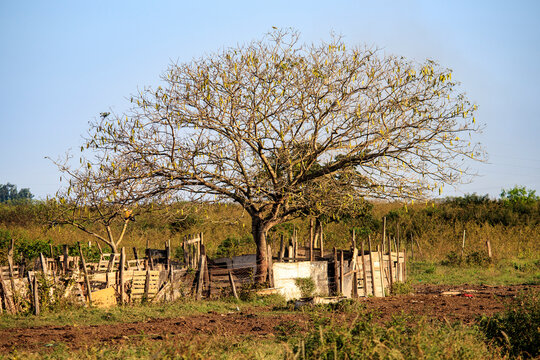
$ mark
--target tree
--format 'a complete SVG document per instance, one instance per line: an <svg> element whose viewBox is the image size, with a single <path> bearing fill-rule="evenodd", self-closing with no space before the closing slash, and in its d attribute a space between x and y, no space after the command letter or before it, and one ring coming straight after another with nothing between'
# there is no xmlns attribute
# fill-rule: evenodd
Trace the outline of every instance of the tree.
<svg viewBox="0 0 540 360"><path fill-rule="evenodd" d="M30 200L35 196L30 192L29 188L24 188L20 190L17 190L17 186L9 183L0 185L0 203L11 201L21 201Z"/></svg>
<svg viewBox="0 0 540 360"><path fill-rule="evenodd" d="M500 195L502 201L506 203L517 204L531 204L539 200L539 198L536 194L536 191L531 189L527 190L525 186L517 186L517 185L510 189L503 189Z"/></svg>
<svg viewBox="0 0 540 360"><path fill-rule="evenodd" d="M239 203L251 216L253 237L256 242L259 280L264 279L267 271L266 234L271 227L295 217L312 213L317 204L329 214L344 205L334 195L353 203L364 198L419 198L443 185L459 182L468 171L461 168L464 159L482 156L478 144L471 145L469 135L480 129L472 114L476 109L461 92L450 71L429 60L421 64L368 48L348 49L340 37L333 37L329 43L301 45L297 31L277 29L259 41L229 49L183 64L172 64L163 77L163 87L144 90L132 98L133 107L128 114L113 114L92 123L86 146L93 150L93 157L88 163L101 164L108 172L110 187L133 184L137 198L148 198L186 194L206 201L227 199Z"/></svg>

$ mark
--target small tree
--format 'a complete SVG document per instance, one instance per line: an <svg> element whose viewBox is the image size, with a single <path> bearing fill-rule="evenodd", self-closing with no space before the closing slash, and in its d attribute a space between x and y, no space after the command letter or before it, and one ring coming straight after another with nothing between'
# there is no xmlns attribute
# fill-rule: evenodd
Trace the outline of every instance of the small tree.
<svg viewBox="0 0 540 360"><path fill-rule="evenodd" d="M127 186L117 186L111 187L107 179L108 175L103 167L96 170L86 161L80 169L73 169L67 165L67 161L63 162L54 161L56 165L68 180L67 187L58 191L55 199L49 200L47 205L48 213L47 217L50 225L71 225L103 242L111 248L112 253L117 253L119 245L123 239L129 223L134 220L135 212L139 210L137 199Z"/></svg>
<svg viewBox="0 0 540 360"><path fill-rule="evenodd" d="M419 198L444 184L459 182L468 171L462 167L464 159L479 158L479 147L470 143L469 135L479 130L472 113L477 107L469 103L452 78L452 72L429 60L421 64L366 48L348 49L340 37L335 37L328 43L300 45L298 32L290 30L276 30L262 40L222 51L186 64L173 64L163 76L164 86L143 91L131 99L134 106L130 114L107 116L93 123L86 145L94 151L93 163L108 168L111 188L133 182L138 191L132 194L135 198L177 195L183 193L207 200L227 200L239 203L251 215L253 236L256 243L259 280L264 281L267 272L266 233L271 227L295 217L312 213L319 206L329 215L349 203L353 204L363 198Z"/></svg>

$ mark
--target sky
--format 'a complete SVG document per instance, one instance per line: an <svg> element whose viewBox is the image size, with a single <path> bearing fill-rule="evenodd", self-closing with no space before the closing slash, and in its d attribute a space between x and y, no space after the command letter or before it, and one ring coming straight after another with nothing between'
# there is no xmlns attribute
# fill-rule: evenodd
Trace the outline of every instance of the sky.
<svg viewBox="0 0 540 360"><path fill-rule="evenodd" d="M90 122L106 111L122 112L128 109L130 95L145 87L160 85L159 77L172 62L187 62L223 49L261 38L274 27L293 27L302 33L302 41L308 43L329 40L331 32L342 34L349 47L366 45L380 48L382 52L421 62L428 58L453 70L453 80L459 81L468 98L479 106L475 119L486 126L478 138L489 155L486 162L468 164L479 174L470 183L445 188L442 196L459 196L472 193L497 197L502 190L518 185L540 191L540 1L331 1L184 1L15 1L1 0L0 5L0 124L0 184L11 183L30 190L39 200L54 195L60 185L60 173L48 158L57 159L71 151L77 156Z"/></svg>

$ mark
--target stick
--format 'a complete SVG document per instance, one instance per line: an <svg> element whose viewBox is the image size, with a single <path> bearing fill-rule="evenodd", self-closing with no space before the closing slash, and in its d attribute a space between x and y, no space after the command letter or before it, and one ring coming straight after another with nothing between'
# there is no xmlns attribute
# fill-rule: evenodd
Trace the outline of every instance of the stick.
<svg viewBox="0 0 540 360"><path fill-rule="evenodd" d="M80 242L77 242L83 270L87 292L87 297L89 305L90 306L92 306L92 302L91 287L88 275L85 258L84 258L82 250L80 244Z"/></svg>
<svg viewBox="0 0 540 360"><path fill-rule="evenodd" d="M236 289L235 283L233 277L231 270L228 271L229 280L231 287L233 295L238 301L239 298Z"/></svg>
<svg viewBox="0 0 540 360"><path fill-rule="evenodd" d="M100 244L99 241L96 241L96 243L101 257L103 254L103 252Z"/></svg>
<svg viewBox="0 0 540 360"><path fill-rule="evenodd" d="M487 251L488 255L489 258L492 259L492 253L491 246L489 238L488 240L486 240Z"/></svg>
<svg viewBox="0 0 540 360"><path fill-rule="evenodd" d="M461 257L463 257L464 253L465 244L466 236L466 231L464 228L463 233L462 247L461 252Z"/></svg>
<svg viewBox="0 0 540 360"><path fill-rule="evenodd" d="M383 233L382 246L381 251L385 252L384 251L386 236L386 217L383 217Z"/></svg>
<svg viewBox="0 0 540 360"><path fill-rule="evenodd" d="M422 255L422 251L419 243L417 238L415 238L415 241L417 245L418 251L420 255L421 257Z"/></svg>
<svg viewBox="0 0 540 360"><path fill-rule="evenodd" d="M401 269L400 254L400 245L399 241L398 241L394 243L396 250L397 255L396 270L396 281L399 282L403 280L403 277Z"/></svg>

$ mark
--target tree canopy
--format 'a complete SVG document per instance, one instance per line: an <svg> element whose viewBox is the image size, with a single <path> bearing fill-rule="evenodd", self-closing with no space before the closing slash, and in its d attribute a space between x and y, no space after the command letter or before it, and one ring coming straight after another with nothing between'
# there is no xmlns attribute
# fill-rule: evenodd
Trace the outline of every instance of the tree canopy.
<svg viewBox="0 0 540 360"><path fill-rule="evenodd" d="M16 185L9 183L0 185L0 203L4 202L13 201L19 201L30 200L35 196L31 193L29 188L23 188L18 190Z"/></svg>
<svg viewBox="0 0 540 360"><path fill-rule="evenodd" d="M162 77L163 85L155 89L146 89L131 98L134 107L126 114L106 114L92 124L85 148L91 148L93 156L85 161L85 167L98 169L100 181L119 192L130 193L133 199L160 198L182 194L205 200L227 200L236 202L245 208L252 218L252 232L258 248L259 273L262 277L266 271L266 232L273 226L294 217L309 214L332 214L370 198L388 198L409 199L421 198L444 185L462 181L469 171L464 167L465 159L477 159L483 155L478 144L472 143L471 134L481 130L473 115L477 105L471 104L452 77L452 72L431 60L419 63L364 47L348 48L342 38L334 36L329 42L307 45L301 44L297 31L277 29L258 41L228 49L183 64L173 63Z"/></svg>

